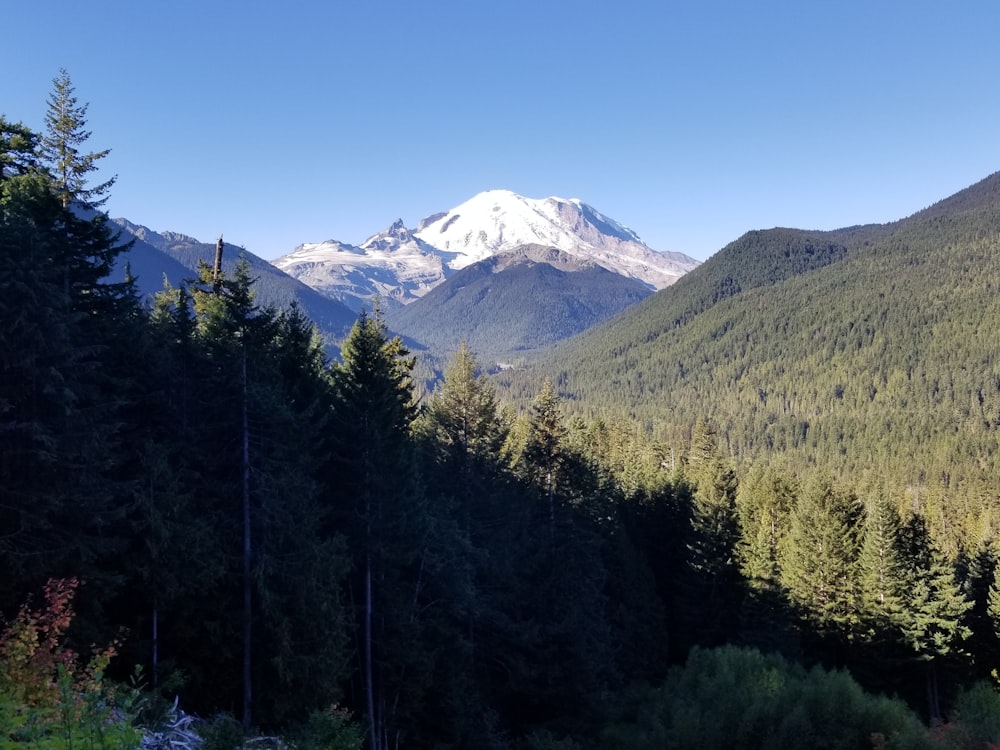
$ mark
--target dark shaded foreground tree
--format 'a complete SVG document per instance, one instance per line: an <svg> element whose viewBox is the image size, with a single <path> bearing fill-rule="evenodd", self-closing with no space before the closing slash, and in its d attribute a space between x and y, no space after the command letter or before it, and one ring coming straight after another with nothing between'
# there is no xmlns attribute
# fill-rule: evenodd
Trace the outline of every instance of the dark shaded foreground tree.
<svg viewBox="0 0 1000 750"><path fill-rule="evenodd" d="M247 264L239 263L232 276L215 278L207 265L189 287L167 288L155 300L150 319L149 384L137 419L145 428L135 439L133 495L129 515L132 564L125 593L115 606L135 634L132 653L151 668L151 680L162 690L179 690L192 711L229 711L260 727L283 725L340 699L347 658L347 611L340 598L347 562L340 533L322 534L326 511L321 481L328 448L325 440L332 398L324 357L310 325L296 309L281 313L256 306Z"/></svg>
<svg viewBox="0 0 1000 750"><path fill-rule="evenodd" d="M859 542L860 509L854 495L836 486L827 476L814 476L804 483L798 502L790 514L788 531L783 544L781 559L781 581L792 604L796 606L812 631L832 644L842 644L857 625L859 616L856 569L857 550Z"/></svg>
<svg viewBox="0 0 1000 750"><path fill-rule="evenodd" d="M451 595L448 609L437 620L434 637L442 640L434 676L435 689L430 693L423 724L443 745L459 747L506 748L505 729L496 709L503 693L498 675L498 624L504 621L507 602L504 592L510 587L511 554L518 539L519 498L516 485L503 461L504 444L510 429L509 419L502 414L491 383L480 373L475 355L463 344L446 367L443 381L424 405L414 426L428 503L440 520L437 525L451 534L451 547L446 552L447 580Z"/></svg>
<svg viewBox="0 0 1000 750"><path fill-rule="evenodd" d="M679 646L683 652L694 645L720 645L733 639L738 629L738 619L731 614L739 610L742 593L737 556L739 529L736 507L737 484L734 472L721 458L716 431L705 419L700 419L694 427L683 475L690 496L689 527L686 531L687 565L678 572L677 592L674 602Z"/></svg>
<svg viewBox="0 0 1000 750"><path fill-rule="evenodd" d="M366 716L369 748L382 750L413 741L428 680L433 673L433 657L424 634L428 609L435 605L427 599L434 572L430 552L431 529L423 490L417 476L415 450L409 432L416 413L410 374L414 362L399 339L390 339L377 309L372 317L363 311L341 348L342 363L334 368L333 446L329 524L347 532L353 567L348 589L355 615L357 650L352 691Z"/></svg>
<svg viewBox="0 0 1000 750"><path fill-rule="evenodd" d="M113 481L119 448L121 398L116 391L123 361L118 356L137 310L128 284L107 284L104 279L121 248L103 216L86 217L62 206L48 174L36 168L34 148L38 139L21 127L5 130L3 174L0 186L0 398L0 580L4 580L2 603L7 608L37 589L52 572L67 571L86 577L92 585L113 586L113 576L104 575L101 561L114 554L122 488Z"/></svg>

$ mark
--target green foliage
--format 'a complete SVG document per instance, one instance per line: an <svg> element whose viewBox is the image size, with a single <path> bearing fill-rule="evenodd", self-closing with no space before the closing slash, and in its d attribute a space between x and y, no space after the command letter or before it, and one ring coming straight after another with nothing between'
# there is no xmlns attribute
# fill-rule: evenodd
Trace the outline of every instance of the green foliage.
<svg viewBox="0 0 1000 750"><path fill-rule="evenodd" d="M335 346L342 341L355 321L356 315L343 304L324 295L282 272L264 260L241 248L235 253L232 246L227 245L223 257L222 270L231 279L239 263L246 262L254 282L255 301L263 308L288 311L293 302L303 312L322 334L322 343L333 354L336 350ZM139 233L145 242L188 270L168 279L172 286L179 287L198 274L200 265L205 264L210 267L214 260L215 244L197 242L191 238L170 234L152 236L121 220L116 220L127 231L131 229ZM163 280L157 275L150 274L148 278L140 277L136 283L145 297L152 298L159 292Z"/></svg>
<svg viewBox="0 0 1000 750"><path fill-rule="evenodd" d="M121 432L121 394L115 390L124 364L113 356L132 329L137 311L127 285L102 283L120 249L103 216L84 216L65 208L58 199L49 176L22 161L23 174L7 174L0 183L0 393L0 483L4 488L0 573L8 582L0 599L8 609L61 565L87 577L95 587L108 584L94 560L112 552L118 542L109 526L120 517L122 487L113 481Z"/></svg>
<svg viewBox="0 0 1000 750"><path fill-rule="evenodd" d="M232 716L227 714L217 714L207 721L201 724L199 728L199 733L203 741L200 750L236 750L244 747L245 735L244 730L240 722Z"/></svg>
<svg viewBox="0 0 1000 750"><path fill-rule="evenodd" d="M1000 352L994 332L1000 323L998 174L939 205L894 224L823 233L781 229L747 233L670 287L521 367L497 373L500 396L524 405L547 376L566 394L567 411L590 416L630 415L665 445L683 448L698 417L710 419L741 472L757 462L782 456L805 473L818 466L845 480L873 476L907 489L907 501L924 515L950 556L967 540L981 538L991 513L995 519L1000 448Z"/></svg>
<svg viewBox="0 0 1000 750"><path fill-rule="evenodd" d="M347 711L335 705L323 710L313 712L306 723L294 736L294 747L298 750L361 750L364 742L364 733Z"/></svg>
<svg viewBox="0 0 1000 750"><path fill-rule="evenodd" d="M783 475L769 464L761 464L753 467L744 480L740 483L736 502L740 531L737 549L741 570L744 576L752 586L773 586L778 582L780 575L780 553L788 530L790 514L797 501L798 489L796 483Z"/></svg>
<svg viewBox="0 0 1000 750"><path fill-rule="evenodd" d="M21 123L12 123L0 114L0 183L9 176L16 175L25 175L35 170L37 161L37 144L40 137Z"/></svg>
<svg viewBox="0 0 1000 750"><path fill-rule="evenodd" d="M903 531L908 579L906 612L902 625L903 636L910 647L925 659L948 655L959 648L970 633L963 620L972 605L964 596L957 581L954 567L950 565L933 541L922 518L915 515L909 519Z"/></svg>
<svg viewBox="0 0 1000 750"><path fill-rule="evenodd" d="M860 602L865 617L872 619L873 630L880 630L898 625L901 619L909 584L902 541L901 522L897 512L884 492L878 491L867 500L862 533L862 543L858 563Z"/></svg>
<svg viewBox="0 0 1000 750"><path fill-rule="evenodd" d="M821 632L849 634L857 621L858 615L856 573L855 567L858 541L858 510L855 499L849 493L837 488L827 479L817 477L804 484L798 503L792 511L781 555L781 580L792 603L799 607L804 617Z"/></svg>
<svg viewBox="0 0 1000 750"><path fill-rule="evenodd" d="M105 681L104 674L119 645L114 643L95 653L85 662L65 643L65 635L74 617L72 602L78 583L75 579L50 580L45 589L45 605L37 610L23 604L16 618L0 633L0 748L19 748L43 750L73 750L78 747L106 750L130 750L138 745L139 733L132 723L136 714L135 695L130 691L115 689Z"/></svg>
<svg viewBox="0 0 1000 750"><path fill-rule="evenodd" d="M41 143L41 155L53 177L53 185L64 207L68 207L72 201L79 201L91 208L97 208L107 200L106 194L115 182L115 177L93 186L88 186L88 174L98 169L97 162L109 154L110 150L86 153L81 153L81 148L89 140L91 133L86 128L86 115L89 104L79 104L69 75L65 69L60 69L59 74L52 80L53 88L48 101L48 110L45 117L46 131Z"/></svg>
<svg viewBox="0 0 1000 750"><path fill-rule="evenodd" d="M638 711L637 719L608 728L600 746L633 750L658 750L663 747L722 749L737 747L748 750L770 748L788 750L799 748L907 748L934 747L916 716L897 700L867 694L845 671L828 671L818 666L808 670L775 656L750 650L727 647L719 649L693 651L685 666L674 669L661 687L652 689Z"/></svg>
<svg viewBox="0 0 1000 750"><path fill-rule="evenodd" d="M559 360L485 379L467 345L460 348L439 387L418 405L413 357L399 338L391 338L378 310L360 315L332 366L307 316L297 305L280 312L265 301L250 258L160 292L148 311L138 306L134 286L104 280L120 250L104 216L66 212L55 177L39 167L33 134L0 119L0 605L11 617L0 653L0 719L5 741L114 743L132 731L131 710L110 715L106 659L86 668L68 652L66 590L41 609L18 609L25 590L54 575L93 573L73 627L79 643L103 642L123 624L132 634L120 647L151 676L154 691L218 719L203 726L207 747L251 745L235 714L314 747L519 748L647 747L914 747L995 742L993 694L967 684L995 667L999 594L990 594L1000 382L995 367L997 178L899 224L820 233L779 230L749 233L685 280L563 348ZM849 675L747 650L705 646L750 643L813 664L848 666L867 690L901 694L935 720L957 707L947 727L932 739L900 703L864 693Z"/></svg>
<svg viewBox="0 0 1000 750"><path fill-rule="evenodd" d="M1000 742L1000 696L994 686L981 680L961 691L955 700L949 723L944 730L949 746L961 748L993 747Z"/></svg>

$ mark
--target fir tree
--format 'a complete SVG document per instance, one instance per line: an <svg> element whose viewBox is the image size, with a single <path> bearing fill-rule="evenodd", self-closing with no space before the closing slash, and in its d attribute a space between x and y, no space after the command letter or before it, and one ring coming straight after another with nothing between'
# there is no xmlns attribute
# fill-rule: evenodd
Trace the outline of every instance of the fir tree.
<svg viewBox="0 0 1000 750"><path fill-rule="evenodd" d="M858 528L858 512L852 497L834 488L830 479L816 476L804 485L797 504L792 511L781 557L781 580L792 603L799 607L805 619L823 634L850 635L858 619L856 572Z"/></svg>
<svg viewBox="0 0 1000 750"><path fill-rule="evenodd" d="M7 120L5 116L0 115L0 185L8 176L24 175L37 170L37 152L39 136L21 123L13 123Z"/></svg>
<svg viewBox="0 0 1000 750"><path fill-rule="evenodd" d="M681 625L681 643L687 648L696 645L718 645L728 640L735 632L737 622L730 614L737 609L741 594L736 555L738 528L735 502L737 487L734 473L723 461L719 454L716 432L703 418L695 426L683 477L690 488L691 503L687 539L687 570L682 573L678 586L677 618Z"/></svg>
<svg viewBox="0 0 1000 750"><path fill-rule="evenodd" d="M912 515L903 528L903 539L908 589L901 625L903 639L918 659L926 664L926 681L928 713L931 720L939 721L942 717L937 665L944 659L960 652L971 631L964 622L972 603L962 593L954 568L932 540L922 516Z"/></svg>
<svg viewBox="0 0 1000 750"><path fill-rule="evenodd" d="M358 627L359 660L356 674L359 693L363 697L370 748L384 750L414 729L427 681L433 676L433 656L422 636L426 612L428 531L424 497L416 472L415 453L409 430L416 413L410 376L414 362L398 337L390 339L377 309L372 317L363 311L341 347L342 363L334 369L336 443L333 452L331 486L336 488L330 515L335 527L347 533L356 571L351 584Z"/></svg>
<svg viewBox="0 0 1000 750"><path fill-rule="evenodd" d="M796 656L799 648L798 635L781 581L780 563L781 551L788 531L790 515L798 493L797 483L780 474L771 466L755 466L740 484L737 499L740 536L737 545L737 557L748 588L741 611L741 642L765 650Z"/></svg>
<svg viewBox="0 0 1000 750"><path fill-rule="evenodd" d="M95 185L89 185L89 175L99 168L97 162L109 154L111 150L85 153L81 152L92 133L86 129L86 117L89 104L79 104L68 71L61 69L52 82L53 88L48 100L48 107L45 119L45 133L41 141L41 154L43 162L51 172L55 189L66 208L75 200L90 208L99 208L107 199L107 193L116 181L115 177Z"/></svg>
<svg viewBox="0 0 1000 750"><path fill-rule="evenodd" d="M865 616L869 621L871 635L899 627L904 608L907 589L906 568L902 556L901 523L897 512L884 491L878 490L867 500L862 531L862 541L858 563L860 603Z"/></svg>
<svg viewBox="0 0 1000 750"><path fill-rule="evenodd" d="M527 437L521 460L523 469L531 482L537 487L547 510L549 535L554 538L556 522L557 491L561 490L568 459L565 447L566 429L559 406L559 399L550 380L546 379L541 390L532 403L528 421Z"/></svg>

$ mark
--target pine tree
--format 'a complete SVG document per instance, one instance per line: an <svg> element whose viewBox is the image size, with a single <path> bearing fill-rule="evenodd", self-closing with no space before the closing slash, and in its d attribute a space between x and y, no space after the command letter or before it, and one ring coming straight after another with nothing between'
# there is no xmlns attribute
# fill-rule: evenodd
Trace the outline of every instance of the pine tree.
<svg viewBox="0 0 1000 750"><path fill-rule="evenodd" d="M960 652L971 631L964 622L972 603L963 595L953 567L931 538L925 521L920 515L912 515L907 522L902 531L908 589L901 625L904 640L918 659L926 664L926 683L929 718L936 721L942 719L937 665L944 659Z"/></svg>
<svg viewBox="0 0 1000 750"><path fill-rule="evenodd" d="M724 464L719 454L715 430L704 420L699 420L694 429L685 475L693 488L691 564L711 577L728 575L736 563L735 555L738 532L736 505L737 484L734 472Z"/></svg>
<svg viewBox="0 0 1000 750"><path fill-rule="evenodd" d="M702 418L695 426L683 478L690 488L691 503L687 539L687 570L683 572L678 583L677 618L681 625L679 634L682 647L689 648L695 644L716 645L727 641L735 633L737 622L730 614L738 609L741 594L736 555L738 525L735 502L737 485L733 471L726 466L719 453L716 433L708 422Z"/></svg>
<svg viewBox="0 0 1000 750"><path fill-rule="evenodd" d="M994 583L994 577L997 561L992 542L981 543L977 550L962 553L956 563L963 594L971 605L966 621L971 632L966 642L966 648L972 657L975 669L982 679L988 679L991 671L1000 661L1000 637L991 611Z"/></svg>
<svg viewBox="0 0 1000 750"><path fill-rule="evenodd" d="M433 677L433 657L423 636L427 605L428 520L422 489L416 475L415 453L410 431L416 412L410 376L414 361L398 338L390 339L377 308L372 317L363 311L341 347L342 363L334 369L334 418L336 441L332 455L331 488L336 487L331 514L332 527L347 534L356 572L351 584L358 627L359 658L356 681L364 704L370 748L384 750L414 730L428 680Z"/></svg>
<svg viewBox="0 0 1000 750"><path fill-rule="evenodd" d="M12 123L0 114L0 185L8 176L25 175L37 170L37 152L39 136L21 123Z"/></svg>
<svg viewBox="0 0 1000 750"><path fill-rule="evenodd" d="M118 542L108 530L120 514L120 487L111 486L116 461L118 424L120 361L110 356L137 311L127 285L111 285L104 280L119 249L104 220L85 221L60 204L47 174L35 168L29 150L35 139L20 129L17 137L5 141L5 174L0 184L0 304L4 322L0 335L2 358L0 393L0 478L6 498L1 550L12 555L7 561L19 570L17 577L25 583L56 561L78 560L74 573L110 583L99 571L98 558Z"/></svg>
<svg viewBox="0 0 1000 750"><path fill-rule="evenodd" d="M491 706L496 696L489 675L497 662L493 625L504 616L505 601L501 593L509 584L509 557L514 555L514 541L518 539L516 515L511 505L511 479L500 454L509 429L496 401L493 385L480 373L474 354L463 344L445 368L444 379L422 410L414 428L421 448L421 476L425 479L428 510L433 520L437 568L436 587L449 606L438 609L433 624L433 649L438 653L436 689L428 694L425 731L447 746L488 747L496 743L498 731Z"/></svg>
<svg viewBox="0 0 1000 750"><path fill-rule="evenodd" d="M108 192L116 181L115 177L93 186L88 185L88 175L99 168L96 162L110 154L110 149L96 152L80 153L92 134L86 127L86 116L89 105L79 103L75 95L75 89L66 70L60 69L59 74L52 80L53 88L48 100L48 108L45 120L45 133L41 141L41 156L52 175L54 186L65 208L76 201L90 208L98 208L106 202Z"/></svg>
<svg viewBox="0 0 1000 750"><path fill-rule="evenodd" d="M763 650L779 652L789 656L797 655L798 636L787 599L781 584L780 562L781 552L788 530L791 511L795 505L798 492L797 483L781 474L771 466L754 466L745 480L740 482L737 501L740 534L737 546L737 555L747 590L741 613L740 641Z"/></svg>
<svg viewBox="0 0 1000 750"><path fill-rule="evenodd" d="M559 399L550 380L546 378L541 390L532 403L529 415L526 441L521 459L522 466L530 482L537 487L547 510L550 539L554 537L556 524L557 492L562 489L568 457L565 447L566 431L559 405Z"/></svg>
<svg viewBox="0 0 1000 750"><path fill-rule="evenodd" d="M439 453L438 458L447 465L451 477L459 476L463 482L468 482L472 473L478 468L484 468L499 457L508 429L501 417L494 389L491 383L481 376L476 358L464 342L445 369L443 379L421 418L420 424Z"/></svg>
<svg viewBox="0 0 1000 750"><path fill-rule="evenodd" d="M881 631L898 627L902 616L907 588L905 564L902 558L901 540L901 523L897 512L884 491L878 490L867 500L862 531L862 541L858 563L860 603L865 617L870 623L870 632L873 636Z"/></svg>
<svg viewBox="0 0 1000 750"><path fill-rule="evenodd" d="M523 422L523 446L514 465L524 488L511 511L522 525L511 565L512 596L506 609L507 666L516 678L508 685L507 699L516 711L543 723L567 716L594 718L601 692L616 681L606 600L607 572L603 556L603 540L594 519L596 507L604 500L589 491L599 485L588 462L574 447L563 418L559 399L550 381L546 381Z"/></svg>
<svg viewBox="0 0 1000 750"><path fill-rule="evenodd" d="M814 477L804 485L797 504L792 511L781 557L781 580L792 603L799 607L804 618L822 634L850 635L858 619L856 572L858 536L858 514L856 504L851 496L835 489L828 478Z"/></svg>
<svg viewBox="0 0 1000 750"><path fill-rule="evenodd" d="M780 573L779 559L781 546L787 533L790 513L796 502L797 488L794 482L781 475L771 466L753 466L745 480L740 482L737 498L737 509L740 533L737 550L741 571L751 585L775 585L779 583Z"/></svg>
<svg viewBox="0 0 1000 750"><path fill-rule="evenodd" d="M248 263L243 259L228 277L203 266L190 291L165 289L153 309L153 328L168 353L165 396L176 430L159 437L164 453L175 461L181 484L175 488L165 485L143 505L149 509L141 521L164 537L158 559L167 562L174 544L187 544L206 572L176 587L161 574L153 603L162 614L161 643L191 676L193 705L242 705L243 721L266 724L294 718L339 698L346 648L346 610L340 597L347 564L342 537L329 531L322 494L320 467L326 462L331 395L323 355L310 327L294 309L284 314L257 305ZM184 504L193 496L198 510L194 518L171 519L163 507L166 491ZM204 633L196 640L180 618L192 610L201 612ZM155 473L158 463L150 461L148 470Z"/></svg>

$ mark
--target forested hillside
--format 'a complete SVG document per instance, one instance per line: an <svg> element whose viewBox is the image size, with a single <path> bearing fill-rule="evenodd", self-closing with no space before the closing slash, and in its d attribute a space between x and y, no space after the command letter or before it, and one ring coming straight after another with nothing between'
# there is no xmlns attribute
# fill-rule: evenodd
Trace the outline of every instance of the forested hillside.
<svg viewBox="0 0 1000 750"><path fill-rule="evenodd" d="M483 357L508 359L524 351L543 347L579 332L649 296L652 291L639 281L609 271L593 263L585 263L554 248L526 245L515 251L494 256L463 269L419 299L386 314L387 323L393 330L418 342L429 350L430 357L456 351L463 341Z"/></svg>
<svg viewBox="0 0 1000 750"><path fill-rule="evenodd" d="M81 181L102 154L64 148L86 141L83 115L65 71L55 80L46 134L0 119L0 746L136 748L141 740L216 748L260 747L263 732L296 749L659 750L666 748L990 748L1000 741L1000 592L989 502L927 502L895 481L943 434L945 450L983 450L953 456L952 476L990 476L992 429L973 415L994 409L996 384L967 402L964 386L992 368L993 219L977 204L966 215L931 211L898 225L825 234L774 232L746 236L675 295L660 295L588 340L620 367L604 375L629 388L631 414L613 413L609 391L583 387L599 370L582 367L537 382L522 413L506 406L468 348L458 347L433 395L416 400L412 356L376 314L360 314L331 363L302 311L259 306L251 267L201 264L191 282L166 287L146 306L131 279L109 284L107 273L126 248L99 207L110 184ZM772 452L736 427L767 419L768 409L810 424L792 430L775 421ZM649 427L668 416L681 441L653 441ZM846 437L864 412L870 456ZM937 397L907 404L919 382L939 380ZM844 438L828 440L824 409L843 420ZM949 522L979 518L977 533L958 536ZM639 396L648 392L668 405L647 413ZM585 395L602 418L576 415ZM842 444L839 464L822 451ZM671 388L650 388L657 372ZM934 365L926 351L950 356ZM732 261L740 251L759 263Z"/></svg>
<svg viewBox="0 0 1000 750"><path fill-rule="evenodd" d="M1000 301L1000 176L995 175L951 198L898 223L822 233L778 229L748 233L673 286L604 325L554 349L533 372L503 374L515 395L520 384L550 376L575 409L588 414L627 414L668 445L684 446L695 421L702 416L716 425L724 451L742 465L781 459L796 467L824 467L845 478L858 479L870 474L894 482L917 506L947 516L940 524L965 522L973 504L978 517L997 499L1000 435Z"/></svg>

